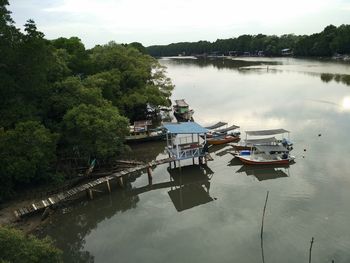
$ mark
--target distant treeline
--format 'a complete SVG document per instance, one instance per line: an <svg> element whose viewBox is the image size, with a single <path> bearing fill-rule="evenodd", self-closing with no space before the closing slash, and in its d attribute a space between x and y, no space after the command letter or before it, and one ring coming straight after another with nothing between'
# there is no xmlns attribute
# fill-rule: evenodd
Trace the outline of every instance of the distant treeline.
<svg viewBox="0 0 350 263"><path fill-rule="evenodd" d="M242 35L236 38L224 39L219 39L214 42L205 41L172 43L168 45L156 45L147 47L147 52L151 55L156 57L165 56L190 55L207 54L211 53L229 55L253 55L282 56L282 49L290 49L284 51L288 54L292 54L296 56L307 56L330 57L337 53L340 54L350 54L350 25L342 25L338 27L329 24L322 32L309 35L302 35L286 34L281 36L260 34L256 35Z"/></svg>

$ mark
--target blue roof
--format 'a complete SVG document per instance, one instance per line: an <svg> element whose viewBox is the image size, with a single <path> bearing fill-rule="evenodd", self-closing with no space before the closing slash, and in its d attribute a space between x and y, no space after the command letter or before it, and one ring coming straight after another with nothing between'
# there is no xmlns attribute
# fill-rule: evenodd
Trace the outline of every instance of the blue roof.
<svg viewBox="0 0 350 263"><path fill-rule="evenodd" d="M170 123L164 124L164 128L166 128L169 133L174 134L199 134L208 133L209 131L205 128L198 124L194 122L183 122L181 123Z"/></svg>

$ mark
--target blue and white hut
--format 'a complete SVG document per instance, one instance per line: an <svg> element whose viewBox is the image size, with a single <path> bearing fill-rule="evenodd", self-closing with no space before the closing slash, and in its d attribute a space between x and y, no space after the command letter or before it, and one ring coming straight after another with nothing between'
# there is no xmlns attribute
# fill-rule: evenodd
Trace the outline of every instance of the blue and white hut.
<svg viewBox="0 0 350 263"><path fill-rule="evenodd" d="M167 141L167 145L166 150L168 153L170 158L174 158L174 161L178 161L192 158L193 160L198 157L200 162L202 157L205 157L207 152L207 141L206 134L210 131L195 122L185 122L181 123L168 123L163 126L167 131L166 135Z"/></svg>

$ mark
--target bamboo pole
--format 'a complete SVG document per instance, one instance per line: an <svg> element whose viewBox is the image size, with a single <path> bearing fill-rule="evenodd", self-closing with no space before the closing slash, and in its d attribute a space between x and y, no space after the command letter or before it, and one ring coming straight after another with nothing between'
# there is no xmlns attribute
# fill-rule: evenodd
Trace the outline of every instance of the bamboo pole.
<svg viewBox="0 0 350 263"><path fill-rule="evenodd" d="M110 185L109 180L106 180L106 182L107 188L109 193L111 193L111 189Z"/></svg>
<svg viewBox="0 0 350 263"><path fill-rule="evenodd" d="M264 220L266 208L269 194L269 191L267 191L265 202L263 210L262 218L261 229L260 237L261 239L261 244L262 258L262 262L265 263L264 253L263 242L263 236L264 224Z"/></svg>
<svg viewBox="0 0 350 263"><path fill-rule="evenodd" d="M311 263L312 255L312 249L314 241L314 237L313 236L310 242L309 257L309 263Z"/></svg>

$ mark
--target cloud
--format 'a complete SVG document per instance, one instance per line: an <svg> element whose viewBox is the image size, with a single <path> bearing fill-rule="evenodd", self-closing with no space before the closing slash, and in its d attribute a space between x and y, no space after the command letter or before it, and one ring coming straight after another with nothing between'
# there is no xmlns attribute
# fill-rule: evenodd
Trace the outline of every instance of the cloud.
<svg viewBox="0 0 350 263"><path fill-rule="evenodd" d="M196 41L202 39L213 41L219 38L237 37L242 34L281 34L286 33L307 34L320 31L327 25L331 23L336 24L349 23L350 19L345 14L343 0L325 0L321 1L311 0L296 0L291 4L285 1L271 0L262 1L254 0L241 1L235 0L218 0L214 2L206 0L178 0L174 1L166 0L106 0L102 1L96 0L85 1L81 0L57 0L46 2L35 0L15 0L13 10L22 25L23 17L33 18L37 21L39 29L43 30L48 37L57 37L59 33L65 36L76 35L82 38L89 46L110 40L120 42L139 41L146 45L155 44L165 44L182 41ZM339 11L344 13L338 15Z"/></svg>

